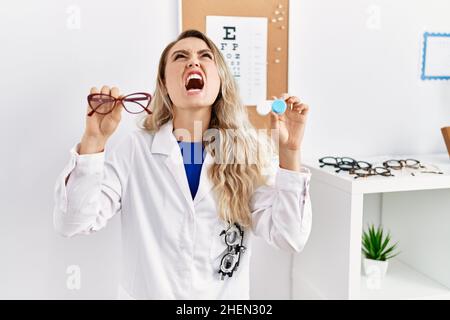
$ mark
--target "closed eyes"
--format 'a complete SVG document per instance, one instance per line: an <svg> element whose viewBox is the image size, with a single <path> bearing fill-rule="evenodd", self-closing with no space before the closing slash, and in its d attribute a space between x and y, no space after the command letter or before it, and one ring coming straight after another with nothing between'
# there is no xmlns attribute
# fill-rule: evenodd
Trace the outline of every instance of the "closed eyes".
<svg viewBox="0 0 450 320"><path fill-rule="evenodd" d="M175 60L176 60L181 57L186 57L184 55L178 54L177 54L174 59Z"/></svg>
<svg viewBox="0 0 450 320"><path fill-rule="evenodd" d="M174 58L174 61L179 59L180 57L182 58L186 58L186 55L180 54L176 54ZM205 53L200 56L202 57L206 57L212 60L213 59L211 54L207 53Z"/></svg>

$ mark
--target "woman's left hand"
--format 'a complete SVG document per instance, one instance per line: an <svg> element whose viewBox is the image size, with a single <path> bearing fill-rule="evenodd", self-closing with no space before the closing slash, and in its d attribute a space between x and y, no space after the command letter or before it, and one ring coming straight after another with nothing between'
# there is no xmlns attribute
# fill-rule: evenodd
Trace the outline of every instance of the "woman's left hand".
<svg viewBox="0 0 450 320"><path fill-rule="evenodd" d="M309 110L309 106L301 101L297 96L290 96L284 93L283 98L287 105L286 111L280 115L272 111L271 114L271 129L276 129L279 142L279 147L280 151L284 150L288 151L299 151L300 149L304 134L305 127Z"/></svg>

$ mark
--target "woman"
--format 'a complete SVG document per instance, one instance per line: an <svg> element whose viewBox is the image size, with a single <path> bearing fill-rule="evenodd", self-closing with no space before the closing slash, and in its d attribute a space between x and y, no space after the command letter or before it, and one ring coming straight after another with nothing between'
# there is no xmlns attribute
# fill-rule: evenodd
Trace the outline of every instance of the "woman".
<svg viewBox="0 0 450 320"><path fill-rule="evenodd" d="M271 124L276 133L273 137L278 140L278 159L273 157L269 135L258 135L249 122L245 107L240 102L235 82L219 50L204 34L193 29L183 33L163 51L160 59L156 89L150 107L153 113L145 117L142 128L128 135L113 151L104 147L120 122L123 105L118 103L110 114L104 115L96 113L86 118L86 128L80 143L72 148L70 162L59 177L55 190L54 224L59 233L68 237L78 234L90 234L103 228L112 216L121 211L123 263L119 290L125 297L139 299L249 299L249 267L252 235L260 236L275 247L293 252L301 251L307 240L311 227L311 210L308 190L310 178L309 170L300 166L300 149L309 108L296 97L288 97L286 101L289 107L283 115L271 114ZM192 165L184 154L200 151L201 159ZM100 92L119 97L119 89L103 86ZM97 93L98 89L92 88L90 93Z"/></svg>

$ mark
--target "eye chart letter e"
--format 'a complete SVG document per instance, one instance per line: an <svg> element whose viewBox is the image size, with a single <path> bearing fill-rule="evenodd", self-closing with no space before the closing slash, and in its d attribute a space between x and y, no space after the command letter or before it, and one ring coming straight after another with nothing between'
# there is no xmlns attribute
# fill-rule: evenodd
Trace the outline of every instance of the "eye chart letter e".
<svg viewBox="0 0 450 320"><path fill-rule="evenodd" d="M243 17L221 16L206 16L206 32L222 53L238 85L242 101L246 105L256 105L258 102L266 99L267 71L267 18L259 17Z"/></svg>

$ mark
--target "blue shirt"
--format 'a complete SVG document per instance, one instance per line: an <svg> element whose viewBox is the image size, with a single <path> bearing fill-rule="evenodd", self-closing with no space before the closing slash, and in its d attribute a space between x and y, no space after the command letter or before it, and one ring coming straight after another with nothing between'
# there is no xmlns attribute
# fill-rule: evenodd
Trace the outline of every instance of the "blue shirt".
<svg viewBox="0 0 450 320"><path fill-rule="evenodd" d="M186 142L178 141L183 158L183 161L192 198L194 199L198 189L200 178L201 170L204 159L204 147L202 142Z"/></svg>

